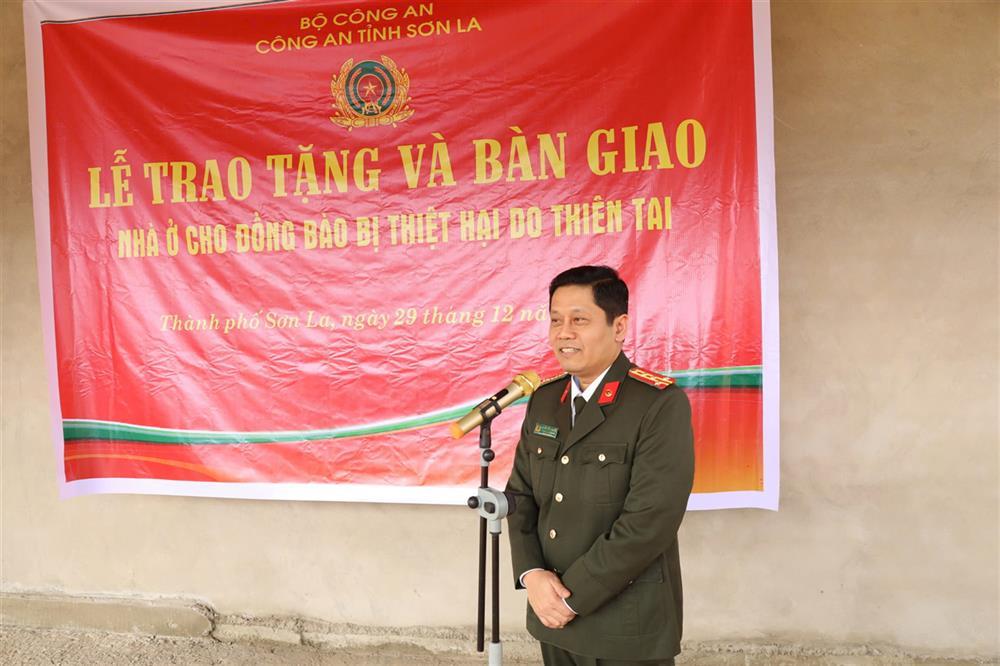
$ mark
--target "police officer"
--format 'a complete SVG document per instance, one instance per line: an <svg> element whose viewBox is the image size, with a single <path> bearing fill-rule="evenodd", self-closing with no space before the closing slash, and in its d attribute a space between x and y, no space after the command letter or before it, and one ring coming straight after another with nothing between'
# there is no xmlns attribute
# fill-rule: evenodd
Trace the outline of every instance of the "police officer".
<svg viewBox="0 0 1000 666"><path fill-rule="evenodd" d="M518 587L528 590L527 628L540 642L545 665L604 666L631 664L672 664L680 649L682 626L682 596L677 534L692 487L694 460L689 401L669 378L635 367L621 351L628 329L628 287L608 266L581 266L562 272L550 282L550 345L565 374L538 387L529 402L507 490L519 495L517 509L509 518L513 568Z"/></svg>

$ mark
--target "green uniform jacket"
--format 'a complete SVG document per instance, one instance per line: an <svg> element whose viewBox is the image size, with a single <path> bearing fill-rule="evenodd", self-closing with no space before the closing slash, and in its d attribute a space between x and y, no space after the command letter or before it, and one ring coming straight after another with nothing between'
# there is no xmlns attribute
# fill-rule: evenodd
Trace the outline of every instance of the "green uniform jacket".
<svg viewBox="0 0 1000 666"><path fill-rule="evenodd" d="M682 630L682 591L677 535L693 484L694 458L689 401L677 385L654 386L629 374L632 363L621 353L571 429L569 376L541 386L530 398L507 490L518 495L516 510L508 519L515 581L527 570L541 568L556 572L573 595L566 600L578 614L564 629L547 629L528 606L527 629L537 639L577 654L606 659L635 660L669 659L679 653Z"/></svg>

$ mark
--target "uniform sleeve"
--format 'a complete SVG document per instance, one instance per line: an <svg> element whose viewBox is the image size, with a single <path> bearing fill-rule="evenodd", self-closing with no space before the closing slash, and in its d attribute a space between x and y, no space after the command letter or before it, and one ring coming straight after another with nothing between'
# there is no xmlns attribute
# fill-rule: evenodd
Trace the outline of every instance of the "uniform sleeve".
<svg viewBox="0 0 1000 666"><path fill-rule="evenodd" d="M680 389L667 389L642 420L631 473L629 490L621 513L608 532L604 534L579 558L570 566L562 577L562 581L572 594L567 600L580 615L588 615L618 595L663 552L676 540L693 484L694 460L690 405L686 396Z"/></svg>
<svg viewBox="0 0 1000 666"><path fill-rule="evenodd" d="M516 450L513 468L506 487L506 492L515 494L515 511L508 516L509 538L511 546L511 558L516 589L523 589L520 576L531 569L547 569L537 534L537 527L539 510L534 498L530 472L530 460L526 440L528 417L526 413L519 443Z"/></svg>

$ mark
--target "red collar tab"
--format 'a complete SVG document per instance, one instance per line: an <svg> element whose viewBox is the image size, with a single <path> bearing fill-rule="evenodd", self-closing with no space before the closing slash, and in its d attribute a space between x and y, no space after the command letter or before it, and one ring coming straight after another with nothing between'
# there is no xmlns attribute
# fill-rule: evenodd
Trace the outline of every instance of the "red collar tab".
<svg viewBox="0 0 1000 666"><path fill-rule="evenodd" d="M638 367L633 367L628 374L635 379L641 382L656 388L662 390L674 383L673 379L643 369Z"/></svg>
<svg viewBox="0 0 1000 666"><path fill-rule="evenodd" d="M570 384L571 380L566 385L564 390L560 398L560 403L565 403L565 402L570 390Z"/></svg>
<svg viewBox="0 0 1000 666"><path fill-rule="evenodd" d="M598 405L605 405L613 403L621 382L615 381L605 383L598 401Z"/></svg>

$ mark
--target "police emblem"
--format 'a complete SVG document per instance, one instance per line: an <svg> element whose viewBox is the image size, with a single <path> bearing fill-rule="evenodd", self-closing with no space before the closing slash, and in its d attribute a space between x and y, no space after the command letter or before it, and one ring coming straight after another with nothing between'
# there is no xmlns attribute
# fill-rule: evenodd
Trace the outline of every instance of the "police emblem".
<svg viewBox="0 0 1000 666"><path fill-rule="evenodd" d="M408 105L409 76L388 57L383 55L379 61L367 60L355 64L353 59L348 59L331 81L331 93L334 99L333 107L337 109L336 116L330 117L330 121L349 130L356 128L395 124L409 118L414 112Z"/></svg>

